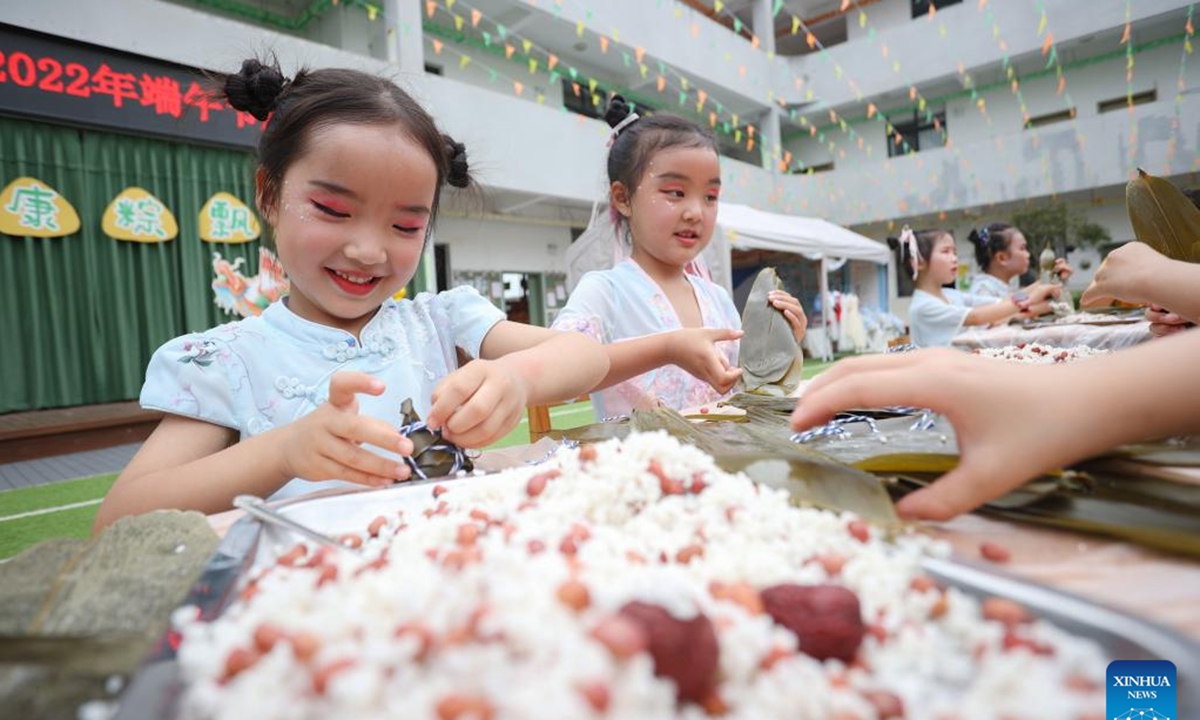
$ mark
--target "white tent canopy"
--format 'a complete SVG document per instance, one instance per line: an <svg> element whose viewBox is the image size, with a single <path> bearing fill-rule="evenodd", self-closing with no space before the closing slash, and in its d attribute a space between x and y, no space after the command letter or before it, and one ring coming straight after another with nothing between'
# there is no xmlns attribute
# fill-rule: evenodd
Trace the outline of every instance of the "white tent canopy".
<svg viewBox="0 0 1200 720"><path fill-rule="evenodd" d="M762 211L744 205L722 202L719 207L717 223L734 249L760 249L802 254L812 260L863 260L887 265L891 254L887 245L870 239L822 219L779 214Z"/></svg>
<svg viewBox="0 0 1200 720"><path fill-rule="evenodd" d="M830 325L832 313L828 283L828 273L838 269L848 260L870 261L883 265L889 264L891 252L886 244L875 241L826 220L765 212L744 205L722 202L719 207L717 223L732 248L741 250L758 249L800 254L819 263L819 292L822 310L820 327L811 327L805 338L805 346L809 353L822 359L832 358L832 350L826 330Z"/></svg>

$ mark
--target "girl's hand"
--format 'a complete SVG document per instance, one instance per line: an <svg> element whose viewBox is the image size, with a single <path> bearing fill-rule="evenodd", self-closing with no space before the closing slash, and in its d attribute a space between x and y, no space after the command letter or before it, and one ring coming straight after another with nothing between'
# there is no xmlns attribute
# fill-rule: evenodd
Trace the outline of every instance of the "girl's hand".
<svg viewBox="0 0 1200 720"><path fill-rule="evenodd" d="M773 290L768 295L768 300L771 305L783 313L792 327L795 338L798 344L802 342L806 333L807 323L807 318L798 299L783 290Z"/></svg>
<svg viewBox="0 0 1200 720"><path fill-rule="evenodd" d="M1059 451L1071 452L1054 435L1063 420L1055 414L1031 414L1031 410L1063 388L1061 378L1047 370L976 357L948 349L932 349L898 355L879 355L840 361L813 381L800 400L791 418L792 427L799 431L827 422L838 410L902 405L927 407L946 416L957 432L960 464L929 487L906 496L897 505L898 514L906 518L948 519L1003 495L1061 461Z"/></svg>
<svg viewBox="0 0 1200 720"><path fill-rule="evenodd" d="M473 360L441 381L432 393L432 406L426 422L431 429L441 428L443 436L461 447L480 448L495 442L517 425L527 405L528 389L519 374L502 360Z"/></svg>
<svg viewBox="0 0 1200 720"><path fill-rule="evenodd" d="M1031 308L1049 300L1052 298L1058 298L1061 294L1062 290L1061 286L1050 284L1035 283L1026 290L1029 297L1029 305Z"/></svg>
<svg viewBox="0 0 1200 720"><path fill-rule="evenodd" d="M1146 292L1154 281L1156 269L1167 259L1142 241L1132 241L1110 252L1097 270L1090 285L1081 297L1081 308L1107 307L1116 299L1129 303L1145 303L1152 300Z"/></svg>
<svg viewBox="0 0 1200 720"><path fill-rule="evenodd" d="M411 454L413 444L394 427L380 419L360 415L356 394L363 393L378 396L385 391L384 383L362 372L338 372L331 377L328 401L308 415L277 430L285 435L281 450L286 476L315 481L337 479L373 486L385 485L408 478L410 471L406 465L360 447L366 443L404 455Z"/></svg>
<svg viewBox="0 0 1200 720"><path fill-rule="evenodd" d="M1057 275L1060 281L1065 283L1073 273L1073 269L1064 258L1056 258L1052 272Z"/></svg>
<svg viewBox="0 0 1200 720"><path fill-rule="evenodd" d="M715 345L720 342L736 340L742 337L744 332L740 330L704 328L688 328L674 332L670 342L671 362L697 378L706 382L722 395L730 391L742 373L741 367L731 367L725 355Z"/></svg>
<svg viewBox="0 0 1200 720"><path fill-rule="evenodd" d="M1145 319L1151 323L1149 330L1155 337L1165 337L1194 326L1188 320L1177 314L1152 304L1145 312Z"/></svg>

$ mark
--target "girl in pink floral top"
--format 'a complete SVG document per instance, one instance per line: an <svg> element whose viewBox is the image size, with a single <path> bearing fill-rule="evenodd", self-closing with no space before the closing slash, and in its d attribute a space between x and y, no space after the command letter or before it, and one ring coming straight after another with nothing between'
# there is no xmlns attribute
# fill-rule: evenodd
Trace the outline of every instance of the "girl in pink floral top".
<svg viewBox="0 0 1200 720"><path fill-rule="evenodd" d="M646 372L591 396L598 419L628 413L631 409L665 405L679 410L711 402L730 392L742 372L737 367L737 338L741 337L740 318L726 290L689 270L710 241L715 228L720 184L720 168L715 140L705 129L685 119L663 112L641 119L616 95L605 116L614 131L607 164L611 209L620 233L631 248L630 257L610 270L585 274L554 323L555 329L580 331L608 345L612 374L625 374L630 366L643 365ZM658 344L693 347L692 353L706 353L708 368L702 379L673 364L654 366L645 359L662 356ZM781 290L772 294L770 303L786 315L799 341L803 337L807 321L798 300Z"/></svg>

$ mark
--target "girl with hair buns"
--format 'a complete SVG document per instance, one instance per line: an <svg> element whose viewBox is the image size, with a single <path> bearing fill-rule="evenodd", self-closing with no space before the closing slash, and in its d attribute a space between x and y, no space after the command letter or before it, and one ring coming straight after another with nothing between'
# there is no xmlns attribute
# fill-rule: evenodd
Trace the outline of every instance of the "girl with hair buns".
<svg viewBox="0 0 1200 720"><path fill-rule="evenodd" d="M399 430L401 402L410 397L427 424L461 447L482 447L500 438L518 422L527 404L563 401L593 389L610 371L604 349L586 337L508 322L499 310L467 286L396 302L392 296L413 277L436 217L443 183L463 189L471 184L465 148L438 129L430 115L392 81L349 69L302 71L289 81L277 68L248 59L238 73L218 78L222 100L268 123L259 143L255 198L290 280L290 294L260 315L168 341L151 358L140 404L167 414L117 481L98 512L97 530L122 516L160 508L192 509L209 513L227 509L238 494L283 497L309 491L336 480L378 487L410 476L404 458L414 446ZM478 359L457 368L459 352Z"/></svg>
<svg viewBox="0 0 1200 720"><path fill-rule="evenodd" d="M636 377L591 397L598 419L660 404L681 410L712 402L730 391L739 376L736 339L741 336L740 317L727 291L696 272L697 259L711 240L715 227L721 181L717 146L713 136L697 124L666 112L640 117L617 94L607 107L606 120L613 129L607 161L610 213L619 238L631 251L630 256L609 270L585 274L555 321L554 328L579 331L607 344L611 362L610 379ZM799 342L804 336L807 321L798 301L784 291L773 292L769 301L787 317Z"/></svg>
<svg viewBox="0 0 1200 720"><path fill-rule="evenodd" d="M1026 238L1018 228L1004 223L992 223L977 229L973 229L968 237L975 251L975 255L980 271L972 277L970 288L973 294L1001 300L1010 296L1017 290L1012 287L1012 280L1026 273L1030 265L1030 254ZM1057 258L1054 271L1064 282L1073 271L1063 258Z"/></svg>
<svg viewBox="0 0 1200 720"><path fill-rule="evenodd" d="M912 270L915 286L909 311L910 332L913 344L919 347L949 346L953 338L964 326L989 325L1006 321L1019 315L1039 314L1048 309L1047 298L1059 290L1048 286L1035 286L1027 293L1006 295L1003 299L950 290L943 287L956 279L958 261L955 240L949 232L940 230L924 230L915 233L905 226L900 238L901 258Z"/></svg>

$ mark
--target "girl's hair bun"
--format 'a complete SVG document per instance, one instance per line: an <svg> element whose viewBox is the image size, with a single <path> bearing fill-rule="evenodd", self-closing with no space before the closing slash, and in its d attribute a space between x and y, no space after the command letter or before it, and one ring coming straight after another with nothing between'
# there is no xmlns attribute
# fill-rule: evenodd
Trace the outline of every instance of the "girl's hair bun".
<svg viewBox="0 0 1200 720"><path fill-rule="evenodd" d="M226 77L224 92L231 106L236 109L247 112L260 121L265 121L278 106L280 97L289 82L276 65L265 65L256 59L247 59L242 64L240 71Z"/></svg>
<svg viewBox="0 0 1200 720"><path fill-rule="evenodd" d="M466 149L463 144L455 141L448 135L443 135L446 156L449 162L449 170L445 181L453 187L466 188L471 184Z"/></svg>
<svg viewBox="0 0 1200 720"><path fill-rule="evenodd" d="M609 126L614 128L627 118L631 114L632 109L621 95L615 93L610 100L604 117Z"/></svg>

